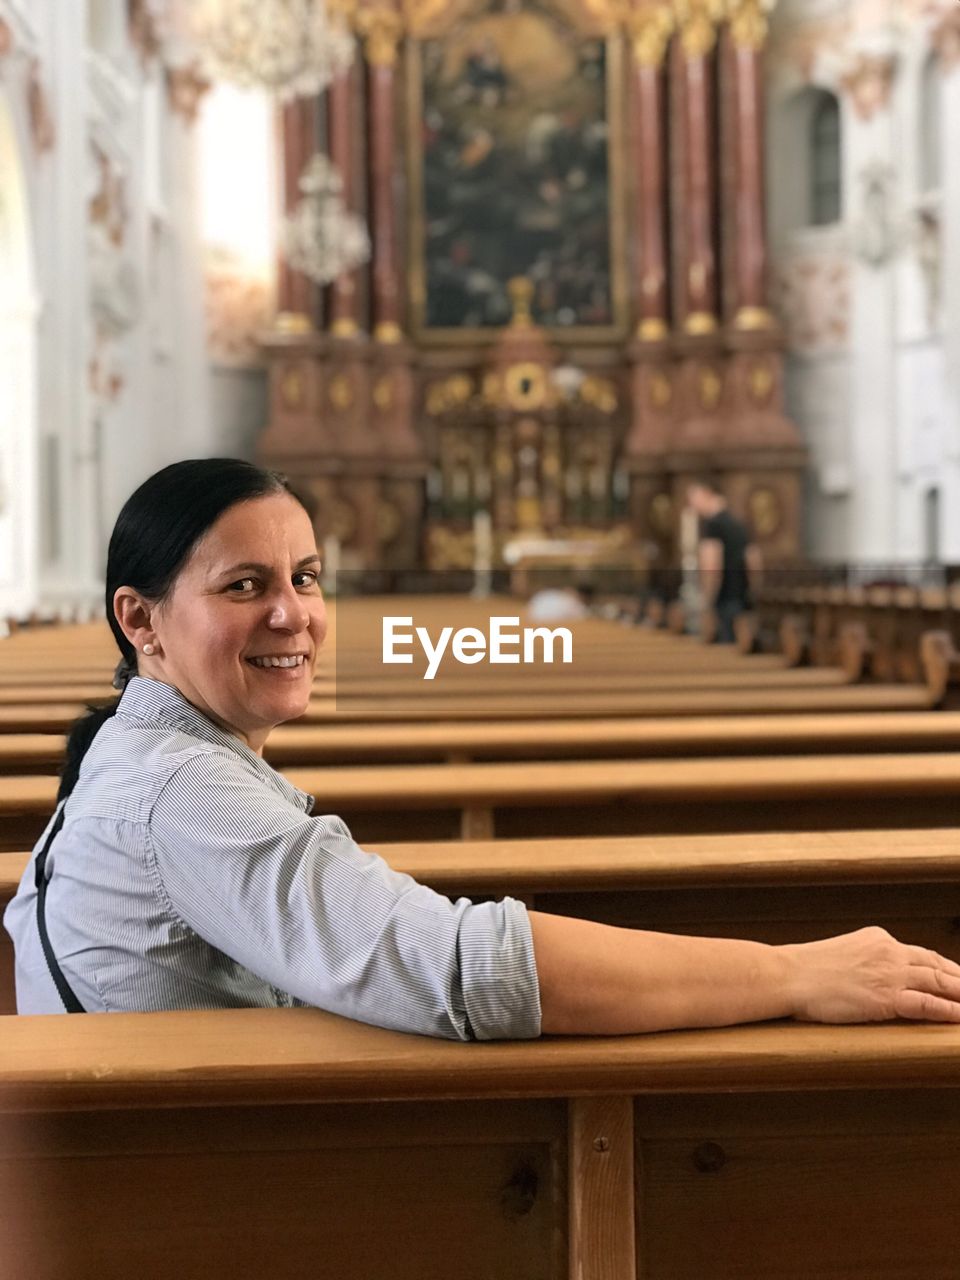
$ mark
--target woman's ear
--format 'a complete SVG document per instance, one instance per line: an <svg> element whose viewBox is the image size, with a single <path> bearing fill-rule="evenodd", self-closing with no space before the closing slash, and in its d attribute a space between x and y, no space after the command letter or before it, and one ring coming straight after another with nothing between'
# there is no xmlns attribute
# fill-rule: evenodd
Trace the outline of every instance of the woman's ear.
<svg viewBox="0 0 960 1280"><path fill-rule="evenodd" d="M154 640L151 625L153 605L132 587L120 586L113 596L114 613L125 636L138 651L142 650L144 644Z"/></svg>

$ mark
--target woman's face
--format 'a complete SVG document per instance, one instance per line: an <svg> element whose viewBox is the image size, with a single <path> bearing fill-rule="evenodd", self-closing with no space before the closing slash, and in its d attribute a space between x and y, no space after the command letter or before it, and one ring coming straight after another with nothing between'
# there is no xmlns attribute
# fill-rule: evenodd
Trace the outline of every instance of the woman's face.
<svg viewBox="0 0 960 1280"><path fill-rule="evenodd" d="M315 661L326 632L326 612L318 582L320 563L310 519L297 501L285 493L240 502L227 510L198 543L166 599L152 610L150 621L157 654L139 660L140 672L175 686L188 701L259 753L271 728L304 712L310 697ZM294 660L294 665L276 665L267 660Z"/></svg>

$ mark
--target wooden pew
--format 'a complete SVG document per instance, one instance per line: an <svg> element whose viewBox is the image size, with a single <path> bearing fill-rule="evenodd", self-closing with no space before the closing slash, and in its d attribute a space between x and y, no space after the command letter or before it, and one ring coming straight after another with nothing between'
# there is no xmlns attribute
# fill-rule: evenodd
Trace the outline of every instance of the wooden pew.
<svg viewBox="0 0 960 1280"><path fill-rule="evenodd" d="M317 812L340 813L361 843L385 839L513 836L686 833L734 831L946 826L955 821L960 782L960 755L919 753L914 755L781 757L681 760L609 760L372 766L284 770L292 783L315 796ZM52 811L57 783L53 776L0 777L0 848L13 849L31 846Z"/></svg>
<svg viewBox="0 0 960 1280"><path fill-rule="evenodd" d="M879 923L904 941L931 947L960 962L960 898L960 832L955 828L927 830L845 831L499 841L387 843L376 847L391 865L452 898L517 897L536 909L633 927L716 936L740 936L773 943L804 941ZM28 853L0 853L0 917L20 881ZM12 945L0 930L0 1013L14 1012Z"/></svg>
<svg viewBox="0 0 960 1280"><path fill-rule="evenodd" d="M675 691L659 693L552 696L498 694L481 697L450 697L431 702L417 695L393 699L368 698L314 700L298 724L412 723L425 721L582 719L657 718L776 714L783 715L852 713L930 710L936 705L925 687L904 685L864 685L816 689ZM41 733L66 733L85 709L82 703L17 703L0 706L0 732Z"/></svg>
<svg viewBox="0 0 960 1280"><path fill-rule="evenodd" d="M960 712L891 712L884 715L856 714L612 720L454 722L371 725L362 724L282 725L268 739L264 755L273 766L370 763L569 758L683 758L695 756L794 755L960 750ZM65 735L0 733L0 774L55 773L62 767Z"/></svg>
<svg viewBox="0 0 960 1280"><path fill-rule="evenodd" d="M437 1280L508 1276L588 1280L806 1279L827 1274L851 1280L944 1279L954 1276L957 1217L949 1191L960 1174L960 1027L900 1026L837 1028L789 1024L641 1037L469 1045L428 1041L352 1024L310 1009L3 1019L0 1025L0 1270L36 1280L122 1275L289 1280L318 1271L345 1280Z"/></svg>

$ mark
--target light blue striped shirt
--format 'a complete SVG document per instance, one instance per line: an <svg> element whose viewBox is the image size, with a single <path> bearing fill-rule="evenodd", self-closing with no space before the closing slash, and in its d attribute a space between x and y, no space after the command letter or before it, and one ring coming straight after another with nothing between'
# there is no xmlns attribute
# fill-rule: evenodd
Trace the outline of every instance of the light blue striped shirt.
<svg viewBox="0 0 960 1280"><path fill-rule="evenodd" d="M539 993L529 921L524 905L510 898L498 903L452 902L358 848L339 817L310 815L314 799L296 789L237 738L221 730L167 684L136 677L129 682L116 715L102 726L83 761L78 784L67 802L65 822L48 855L47 924L55 954L78 999L89 1012L309 1005L388 1028L450 1038L531 1038L540 1033ZM32 859L3 921L15 944L18 1012L64 1012L40 947Z"/></svg>

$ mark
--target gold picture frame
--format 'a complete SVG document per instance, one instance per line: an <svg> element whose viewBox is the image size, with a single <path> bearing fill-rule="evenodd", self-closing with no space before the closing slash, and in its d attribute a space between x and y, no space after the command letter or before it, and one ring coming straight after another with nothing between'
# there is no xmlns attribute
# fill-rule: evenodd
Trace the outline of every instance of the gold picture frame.
<svg viewBox="0 0 960 1280"><path fill-rule="evenodd" d="M410 332L421 346L460 346L493 343L503 331L495 325L442 327L427 325L427 282L424 141L424 102L423 47L426 41L444 41L443 18L431 22L429 36L412 34L406 43L405 71L407 116L406 142L408 215L409 309ZM605 101L607 136L607 172L611 323L547 327L550 339L561 345L606 344L621 342L628 336L629 310L626 222L627 200L624 145L626 134L626 70L623 39L618 33L597 33L591 37L605 46ZM451 21L463 22L462 6L451 6ZM479 3L472 12L484 13Z"/></svg>

